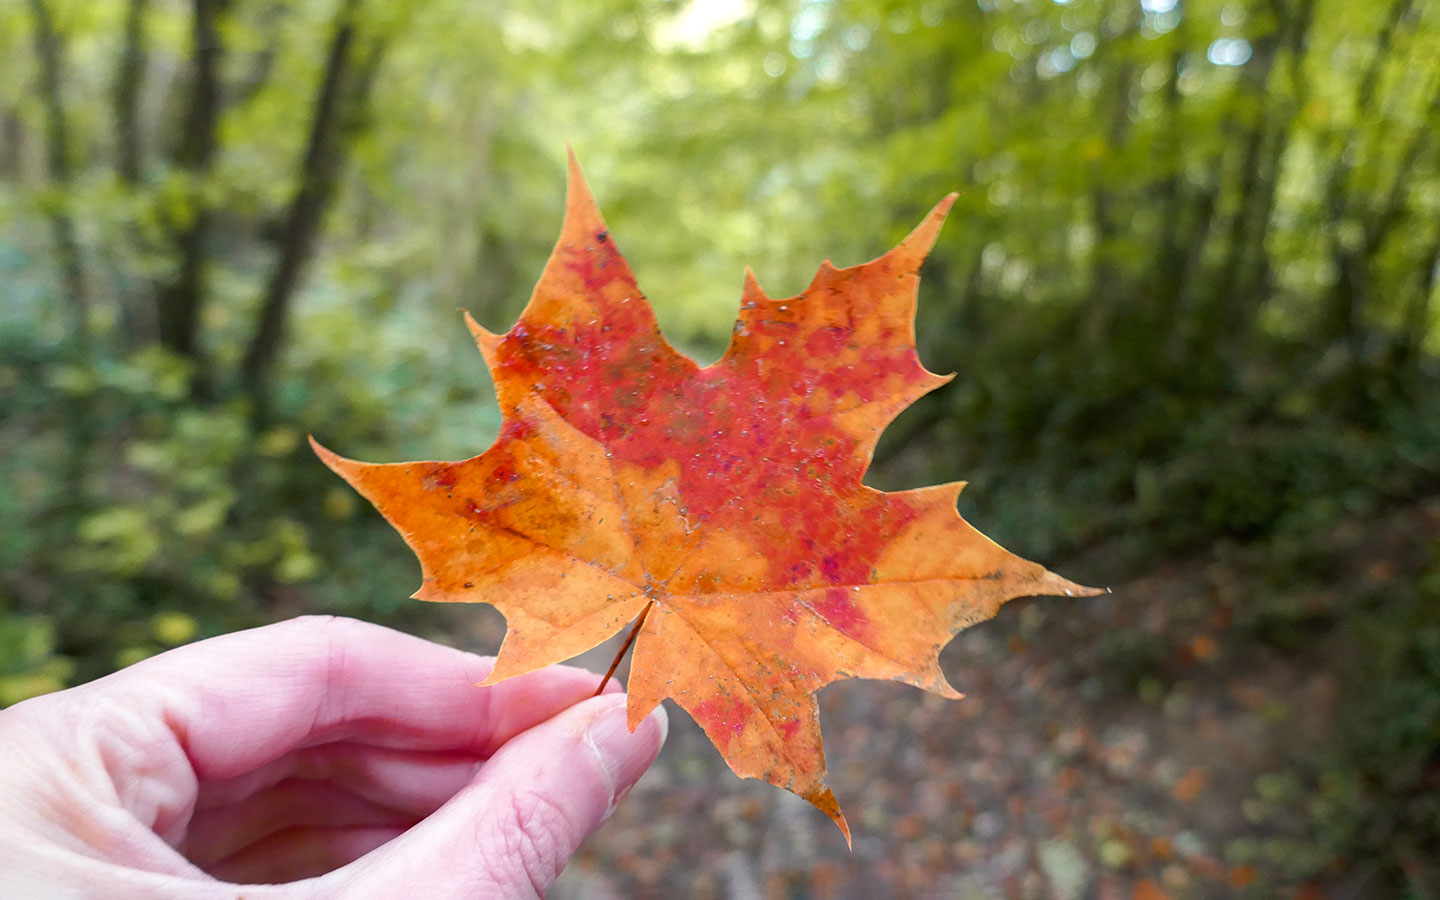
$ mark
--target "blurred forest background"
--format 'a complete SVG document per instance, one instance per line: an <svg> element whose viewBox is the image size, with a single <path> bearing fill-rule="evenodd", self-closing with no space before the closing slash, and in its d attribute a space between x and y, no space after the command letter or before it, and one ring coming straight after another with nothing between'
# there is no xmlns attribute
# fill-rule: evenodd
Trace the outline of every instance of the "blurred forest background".
<svg viewBox="0 0 1440 900"><path fill-rule="evenodd" d="M667 835L654 830L685 771L604 832L558 890L642 896L1032 896L1224 895L1440 896L1440 302L1440 5L1430 0L669 0L3 0L0 24L0 704L91 678L180 642L305 612L340 612L452 639L465 613L409 602L417 567L397 536L309 453L307 432L360 459L465 458L488 446L499 424L490 385L456 308L504 331L522 306L560 227L566 141L574 144L605 214L672 340L707 363L724 349L747 262L773 297L800 291L824 257L848 266L884 252L949 190L962 193L923 276L919 330L922 359L959 377L898 419L880 448L871 482L889 488L968 478L962 512L1014 551L1119 593L1088 605L1014 604L970 650L1029 670L1074 657L1055 683L1066 712L1012 727L1052 740L1094 726L1097 757L1065 757L1118 795L1105 820L1028 824L1020 863L1002 870L986 847L1011 825L939 810L906 832L918 806L874 800L854 857L825 844L802 872L725 850L784 842L765 809L724 807L739 783L713 777L719 757L671 750L706 774L706 798ZM1294 739L1264 765L1154 770L1154 798L1101 764L1125 742L1098 728L1103 716L1153 716L1141 743L1200 708ZM842 741L849 764L882 768L893 755ZM1008 695L971 691L977 731ZM1143 824L1165 802L1192 841ZM1203 793L1221 804L1207 832L1184 806ZM723 816L756 828L717 831L685 852L704 822ZM885 692L891 709L952 710ZM875 769L836 789L873 796ZM826 734L869 734L864 711ZM868 857L883 884L844 875Z"/></svg>

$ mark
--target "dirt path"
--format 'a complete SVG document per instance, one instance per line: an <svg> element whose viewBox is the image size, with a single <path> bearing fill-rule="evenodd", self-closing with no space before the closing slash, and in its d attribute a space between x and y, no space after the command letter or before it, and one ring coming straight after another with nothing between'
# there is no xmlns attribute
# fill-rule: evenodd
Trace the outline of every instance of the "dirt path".
<svg viewBox="0 0 1440 900"><path fill-rule="evenodd" d="M949 679L969 696L956 703L889 683L849 682L829 687L820 698L832 783L856 834L853 853L825 817L786 792L733 777L693 722L671 704L672 735L658 763L561 878L553 898L765 898L1178 898L1240 896L1365 897L1365 875L1316 857L1291 769L1331 736L1340 683L1333 662L1356 646L1343 629L1317 626L1343 605L1408 582L1426 565L1440 532L1440 503L1431 502L1328 533L1316 542L1297 547L1215 547L1205 556L1112 583L1115 594L1087 601L1031 600L1012 602L995 620L962 633L942 657ZM1062 567L1078 580L1104 584L1113 564L1097 554ZM602 670L613 649L604 646L582 661ZM1325 875L1301 882L1294 873L1322 871Z"/></svg>

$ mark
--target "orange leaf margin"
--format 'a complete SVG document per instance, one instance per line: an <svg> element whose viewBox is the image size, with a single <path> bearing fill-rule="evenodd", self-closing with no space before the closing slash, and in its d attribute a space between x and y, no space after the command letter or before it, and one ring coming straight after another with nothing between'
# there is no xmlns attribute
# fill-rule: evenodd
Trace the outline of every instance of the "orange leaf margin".
<svg viewBox="0 0 1440 900"><path fill-rule="evenodd" d="M890 679L959 699L938 666L939 651L959 630L992 616L1005 601L1021 596L1098 594L1009 553L971 527L955 510L961 483L892 493L861 483L882 430L913 400L950 380L924 370L916 353L914 325L918 272L955 197L947 197L895 249L868 263L839 270L826 261L802 295L772 300L748 269L732 343L721 360L704 369L669 346L603 220L572 152L563 230L527 308L509 333L495 336L465 316L495 380L504 425L492 448L467 461L366 464L342 458L312 440L318 456L379 508L415 552L423 569L419 600L492 603L507 617L508 632L486 685L571 658L613 636L643 612L627 687L631 730L667 696L691 713L738 776L762 778L807 799L833 819L850 841L850 830L826 779L815 692L842 678Z"/></svg>

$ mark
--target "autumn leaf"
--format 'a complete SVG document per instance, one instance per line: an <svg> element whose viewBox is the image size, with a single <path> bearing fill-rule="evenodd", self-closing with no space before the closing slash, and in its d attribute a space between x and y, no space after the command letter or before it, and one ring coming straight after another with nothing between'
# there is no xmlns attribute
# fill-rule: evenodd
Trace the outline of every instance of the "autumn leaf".
<svg viewBox="0 0 1440 900"><path fill-rule="evenodd" d="M840 270L825 262L808 288L795 298L770 299L747 269L738 320L724 358L704 369L669 346L605 224L572 155L563 231L524 313L507 335L493 335L465 316L494 378L504 423L497 441L481 455L464 461L369 464L344 459L315 444L318 455L380 510L418 555L424 577L417 599L493 603L509 626L489 684L580 655L642 617L628 681L628 717L632 730L662 699L672 698L697 721L738 776L761 778L804 797L831 817L850 840L848 825L827 785L815 693L841 678L891 679L959 699L939 669L938 653L957 631L992 616L1005 601L1026 595L1094 593L1007 552L967 524L955 510L962 483L887 493L861 483L881 431L911 402L947 381L920 365L913 335L918 273L954 198L944 199L900 245L874 261Z"/></svg>

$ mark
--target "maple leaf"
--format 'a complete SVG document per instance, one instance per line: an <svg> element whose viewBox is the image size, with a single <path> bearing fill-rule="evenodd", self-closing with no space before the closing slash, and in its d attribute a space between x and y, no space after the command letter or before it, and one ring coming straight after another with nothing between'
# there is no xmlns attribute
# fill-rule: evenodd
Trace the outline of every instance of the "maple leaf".
<svg viewBox="0 0 1440 900"><path fill-rule="evenodd" d="M603 220L572 153L563 230L526 310L507 335L493 335L465 315L494 379L504 422L495 444L477 457L459 462L359 463L314 445L320 457L380 510L417 554L424 574L419 600L489 602L503 612L509 626L488 684L574 657L640 619L628 684L631 730L664 698L672 698L697 721L738 776L762 778L808 799L851 835L826 778L815 692L841 678L891 679L959 699L939 669L938 653L954 634L1022 595L1094 593L1008 552L972 528L955 510L962 483L887 493L861 483L880 433L911 402L950 379L928 372L917 359L914 324L918 271L955 196L946 197L893 251L862 265L837 270L827 260L802 295L769 299L747 268L738 320L724 358L704 369L669 346Z"/></svg>

